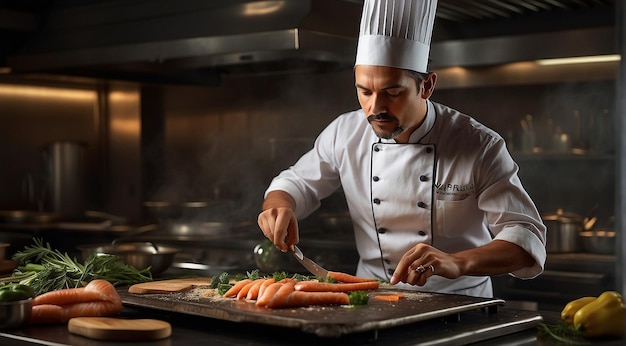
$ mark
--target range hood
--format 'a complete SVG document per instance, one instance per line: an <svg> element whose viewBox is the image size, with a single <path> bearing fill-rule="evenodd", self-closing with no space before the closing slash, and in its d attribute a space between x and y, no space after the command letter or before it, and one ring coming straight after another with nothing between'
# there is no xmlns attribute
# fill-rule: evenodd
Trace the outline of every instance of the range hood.
<svg viewBox="0 0 626 346"><path fill-rule="evenodd" d="M363 0L354 0L59 0L42 5L25 20L15 21L16 28L0 20L0 39L3 28L19 32L19 44L0 44L0 61L14 73L38 73L131 80L146 82L218 85L221 77L349 70L353 67ZM579 0L527 0L513 1L475 0L469 1L439 0L431 53L431 69L459 66L483 66L546 58L609 54L617 53L615 22L615 0L606 0L583 3ZM10 0L0 7L10 2L23 7L23 0Z"/></svg>
<svg viewBox="0 0 626 346"><path fill-rule="evenodd" d="M168 79L209 84L225 74L317 72L331 70L351 69L354 61L362 3L358 1L338 0L215 1L201 0L174 1L168 0L144 1L136 0L118 1L84 1L77 5L51 8L45 13L42 27L22 44L19 50L7 57L7 65L15 72L62 73L100 77L163 81Z"/></svg>

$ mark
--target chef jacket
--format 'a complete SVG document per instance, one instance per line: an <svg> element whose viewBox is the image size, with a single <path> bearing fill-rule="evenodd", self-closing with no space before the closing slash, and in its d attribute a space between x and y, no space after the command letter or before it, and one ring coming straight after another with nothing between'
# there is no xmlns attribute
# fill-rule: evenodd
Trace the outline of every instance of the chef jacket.
<svg viewBox="0 0 626 346"><path fill-rule="evenodd" d="M546 229L534 204L518 179L518 167L511 157L501 136L472 118L446 106L428 100L426 120L411 134L408 144L397 143L392 139L381 139L375 134L362 109L340 115L323 130L314 143L314 147L290 167L273 179L266 192L281 190L290 194L296 201L295 215L301 220L320 207L321 201L342 186L353 224L359 261L356 275L389 280L403 254L418 243L424 243L449 253L475 248L497 239L516 244L528 252L535 260L534 266L520 269L509 274L522 279L533 278L542 272L546 257L545 242ZM416 286L400 283L401 288L489 297L493 295L491 281L488 276L463 276L457 279L449 279L435 275L429 278L425 286Z"/></svg>

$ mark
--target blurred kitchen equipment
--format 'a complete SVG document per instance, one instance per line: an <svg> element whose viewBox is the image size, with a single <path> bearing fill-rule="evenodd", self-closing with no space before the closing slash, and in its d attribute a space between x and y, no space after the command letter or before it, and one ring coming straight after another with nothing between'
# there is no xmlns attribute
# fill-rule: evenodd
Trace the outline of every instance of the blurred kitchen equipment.
<svg viewBox="0 0 626 346"><path fill-rule="evenodd" d="M577 252L582 250L582 244L580 234L583 229L583 218L577 214L563 211L563 209L558 209L556 212L543 215L542 218L547 228L546 241L546 246L547 252L558 253Z"/></svg>
<svg viewBox="0 0 626 346"><path fill-rule="evenodd" d="M149 267L152 274L158 274L163 272L169 268L172 264L175 256L180 250L177 248L166 246L159 246L151 242L128 242L130 243L112 244L90 244L78 246L84 260L93 254L110 254L119 256L123 262L139 270L145 269Z"/></svg>
<svg viewBox="0 0 626 346"><path fill-rule="evenodd" d="M84 157L84 145L80 143L68 141L58 141L49 145L43 152L44 159L44 163L47 169L47 194L46 209L60 214L69 218L78 218L82 216L84 212L85 202L85 180Z"/></svg>
<svg viewBox="0 0 626 346"><path fill-rule="evenodd" d="M62 219L61 215L57 213L47 212L42 212L26 210L2 210L0 213L0 222L7 223L35 223L39 224L56 222Z"/></svg>
<svg viewBox="0 0 626 346"><path fill-rule="evenodd" d="M552 136L552 149L556 152L560 152L562 153L570 151L570 138L568 134L562 132L561 126L556 126L554 132Z"/></svg>
<svg viewBox="0 0 626 346"><path fill-rule="evenodd" d="M337 234L345 232L349 233L353 232L353 227L352 220L348 211L342 213L320 213L319 216L320 226L322 231Z"/></svg>
<svg viewBox="0 0 626 346"><path fill-rule="evenodd" d="M593 231L589 231L581 232L581 236L583 245L585 251L592 253L601 254L605 254L610 255L615 253L615 232L607 230L595 230Z"/></svg>
<svg viewBox="0 0 626 346"><path fill-rule="evenodd" d="M521 137L521 150L524 152L530 153L534 152L535 144L535 132L533 124L533 120L532 115L528 114L521 121L522 132Z"/></svg>
<svg viewBox="0 0 626 346"><path fill-rule="evenodd" d="M8 243L0 243L0 261L1 261L5 260L7 252L7 248L11 245Z"/></svg>
<svg viewBox="0 0 626 346"><path fill-rule="evenodd" d="M148 214L152 217L156 219L156 221L164 221L172 218L176 218L180 216L180 210L178 205L174 203L166 201L144 201L143 205Z"/></svg>
<svg viewBox="0 0 626 346"><path fill-rule="evenodd" d="M18 328L26 324L31 316L33 298L23 300L4 302L0 302L0 329L13 329Z"/></svg>

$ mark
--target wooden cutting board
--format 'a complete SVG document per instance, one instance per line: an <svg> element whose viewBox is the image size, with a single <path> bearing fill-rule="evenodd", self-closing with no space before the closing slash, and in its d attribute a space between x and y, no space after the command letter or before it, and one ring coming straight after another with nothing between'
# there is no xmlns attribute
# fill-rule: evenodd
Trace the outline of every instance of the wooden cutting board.
<svg viewBox="0 0 626 346"><path fill-rule="evenodd" d="M149 294L170 293L186 291L198 286L209 286L211 282L212 277L198 277L196 278L172 279L168 280L156 281L136 284L129 287L128 292L138 294Z"/></svg>
<svg viewBox="0 0 626 346"><path fill-rule="evenodd" d="M167 322L154 319L127 319L103 317L79 317L70 319L68 323L68 332L94 339L104 340L125 341L156 340L171 337L171 325Z"/></svg>

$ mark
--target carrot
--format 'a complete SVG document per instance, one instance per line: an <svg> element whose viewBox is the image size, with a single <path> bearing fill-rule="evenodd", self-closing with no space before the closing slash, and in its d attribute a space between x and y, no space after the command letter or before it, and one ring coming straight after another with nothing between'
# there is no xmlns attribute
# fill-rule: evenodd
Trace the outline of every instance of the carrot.
<svg viewBox="0 0 626 346"><path fill-rule="evenodd" d="M316 305L348 305L350 302L348 294L341 292L313 292L295 291L295 290L282 297L275 297L278 299L273 299L267 307L270 308L278 308L301 307Z"/></svg>
<svg viewBox="0 0 626 346"><path fill-rule="evenodd" d="M281 304L280 302L286 301L287 297L290 293L295 291L295 287L294 289L295 284L292 282L283 282L281 286L271 298L266 307L271 308L277 306Z"/></svg>
<svg viewBox="0 0 626 346"><path fill-rule="evenodd" d="M255 304L255 305L265 307L263 306L267 306L274 296L278 290L282 287L283 283L279 281L280 282L275 282L266 287L266 288L263 293L263 295L259 295Z"/></svg>
<svg viewBox="0 0 626 346"><path fill-rule="evenodd" d="M328 277L333 279L339 282L348 283L354 283L367 282L376 281L376 279L368 278L353 276L353 275L341 272L329 271L328 273Z"/></svg>
<svg viewBox="0 0 626 346"><path fill-rule="evenodd" d="M33 305L29 322L32 324L55 323L64 323L75 317L92 317L109 316L117 314L122 311L122 302L120 297L113 285L105 280L93 280L86 286L82 288L77 288L65 289L49 292L36 297L33 301Z"/></svg>
<svg viewBox="0 0 626 346"><path fill-rule="evenodd" d="M320 292L346 292L377 289L379 287L379 283L376 281L370 281L355 283L331 283L315 281L311 280L312 281L301 281L295 285L295 290L299 291Z"/></svg>
<svg viewBox="0 0 626 346"><path fill-rule="evenodd" d="M243 286L239 292L237 292L236 297L238 299L244 299L247 295L251 287L255 285L259 279L251 281L250 282Z"/></svg>
<svg viewBox="0 0 626 346"><path fill-rule="evenodd" d="M376 295L371 298L374 300L383 301L396 302L405 297L403 296L405 295L397 293L399 294L386 294Z"/></svg>
<svg viewBox="0 0 626 346"><path fill-rule="evenodd" d="M245 298L247 300L255 300L258 298L261 287L261 286L267 282L271 283L274 282L274 279L266 279L262 278L262 279L257 280L253 286L250 289L247 294Z"/></svg>
<svg viewBox="0 0 626 346"><path fill-rule="evenodd" d="M263 282L259 288L259 291L257 295L257 300L258 298L258 297L262 296L266 288L270 285L276 282L275 281L273 278L272 278L270 278Z"/></svg>
<svg viewBox="0 0 626 346"><path fill-rule="evenodd" d="M34 298L33 302L33 306L46 304L59 305L63 305L82 302L87 302L100 300L105 301L119 301L121 304L121 298L112 284L105 280L93 280L84 287L58 290L45 293Z"/></svg>
<svg viewBox="0 0 626 346"><path fill-rule="evenodd" d="M43 304L41 305L33 306L31 311L31 315L29 319L30 324L55 323L58 321L62 321L64 318L63 308L60 306L48 304Z"/></svg>
<svg viewBox="0 0 626 346"><path fill-rule="evenodd" d="M236 297L239 291L246 285L252 281L253 280L248 279L244 279L237 282L229 289L224 293L223 297Z"/></svg>

